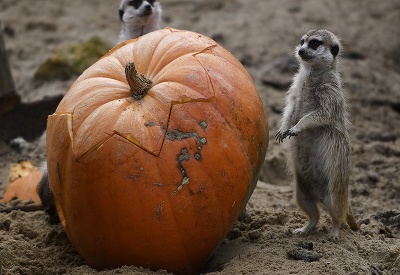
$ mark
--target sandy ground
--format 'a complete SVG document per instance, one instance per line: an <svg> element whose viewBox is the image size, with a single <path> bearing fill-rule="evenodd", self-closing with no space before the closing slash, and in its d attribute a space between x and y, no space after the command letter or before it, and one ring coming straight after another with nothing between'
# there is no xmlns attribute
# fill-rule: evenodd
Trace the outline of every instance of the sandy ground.
<svg viewBox="0 0 400 275"><path fill-rule="evenodd" d="M268 112L270 127L270 144L264 166L260 175L260 181L247 207L247 216L237 222L203 269L202 273L217 274L400 274L400 137L400 76L400 0L315 1L223 0L162 0L164 10L162 26L195 31L211 37L233 53L246 67L254 79ZM342 60L342 74L354 129L352 135L352 167L351 200L356 218L363 223L361 232L353 232L344 227L340 241L331 240L328 235L331 225L329 217L323 215L314 233L305 237L291 235L291 231L307 221L294 204L290 177L285 169L285 147L273 140L284 103L284 96L296 68L292 58L294 48L306 30L325 27L340 36L346 50ZM115 44L120 27L117 14L118 1L71 0L45 1L0 0L0 17L17 90L24 103L16 112L0 116L0 191L6 187L9 164L28 159L37 164L45 158L43 134L47 114L51 114L74 80L36 83L32 79L34 72L56 47L85 40L97 34ZM72 247L61 227L48 224L43 212L26 213L15 211L9 214L0 214L0 250L3 256L3 274L154 274L143 268L129 267L99 272L90 268ZM10 140L21 135L29 142L23 150L10 146Z"/></svg>

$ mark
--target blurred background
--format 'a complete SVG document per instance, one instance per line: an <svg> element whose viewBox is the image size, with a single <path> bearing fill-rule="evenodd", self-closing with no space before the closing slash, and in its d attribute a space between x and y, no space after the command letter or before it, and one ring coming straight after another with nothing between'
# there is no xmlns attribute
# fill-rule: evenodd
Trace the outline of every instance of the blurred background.
<svg viewBox="0 0 400 275"><path fill-rule="evenodd" d="M302 0L162 0L163 13L161 26L194 31L213 38L241 61L253 78L268 114L270 127L270 145L260 177L260 183L249 205L250 210L267 211L274 209L296 209L292 203L291 178L286 170L285 147L273 140L284 104L285 94L297 69L297 63L293 57L294 49L303 34L311 29L326 28L340 37L344 47L341 63L342 77L353 126L352 137L352 182L350 188L354 213L358 219L365 220L383 211L393 220L382 227L398 239L400 226L400 94L400 0L374 0ZM76 70L72 68L46 67L47 62L59 54L74 54L82 48L93 50L95 55L116 45L121 26L118 15L119 1L72 0L44 1L0 0L0 22L16 93L20 101L0 94L0 143L0 191L6 186L9 164L29 159L37 163L45 158L43 133L45 129L47 115L53 112L62 96L66 93L82 69L97 60L91 56ZM378 270L384 270L384 263L400 265L398 240L391 260L377 259ZM341 259L343 265L353 266L349 259ZM68 56L67 62L75 62L74 57ZM386 256L392 253L385 250L380 252ZM246 236L246 227L239 236ZM23 141L14 140L22 136Z"/></svg>

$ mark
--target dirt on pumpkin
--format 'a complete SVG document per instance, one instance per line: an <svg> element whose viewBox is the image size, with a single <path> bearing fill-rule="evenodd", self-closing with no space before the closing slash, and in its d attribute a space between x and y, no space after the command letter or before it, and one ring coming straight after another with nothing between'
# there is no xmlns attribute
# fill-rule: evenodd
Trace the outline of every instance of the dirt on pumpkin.
<svg viewBox="0 0 400 275"><path fill-rule="evenodd" d="M400 274L400 123L400 0L313 1L223 0L161 0L163 7L162 27L170 27L198 32L213 38L241 61L254 79L269 116L270 144L258 184L246 208L248 214L240 218L200 272L211 274ZM291 231L305 223L306 219L294 204L291 178L286 170L285 157L288 148L273 139L278 127L280 114L284 106L285 93L297 68L293 55L294 48L307 30L325 27L340 36L345 49L341 62L341 70L353 126L352 135L352 167L350 192L354 215L362 224L360 232L354 232L345 226L340 241L329 238L330 219L325 213L313 233L308 236L293 235ZM117 9L120 1L43 1L1 0L0 5L0 18L16 88L24 103L14 110L0 116L0 194L5 190L10 165L27 159L38 165L45 157L45 128L47 115L52 113L75 79L39 81L33 79L36 71L55 49L73 43L80 43L98 35L112 44L116 43L120 27ZM123 267L111 270L97 271L89 267L72 246L60 225L50 225L42 211L28 212L14 211L8 214L0 213L0 250L2 261L2 274L166 274L166 271L153 271L139 267ZM26 142L15 140L20 135Z"/></svg>

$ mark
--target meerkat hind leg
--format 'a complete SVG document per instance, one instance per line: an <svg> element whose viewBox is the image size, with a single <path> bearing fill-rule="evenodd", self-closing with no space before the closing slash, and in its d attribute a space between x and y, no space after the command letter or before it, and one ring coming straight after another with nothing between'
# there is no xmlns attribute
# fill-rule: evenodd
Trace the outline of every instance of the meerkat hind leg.
<svg viewBox="0 0 400 275"><path fill-rule="evenodd" d="M317 224L319 220L320 216L320 214L316 200L313 198L308 197L298 186L296 194L297 202L299 206L307 216L308 218L308 223L302 227L294 230L293 233L295 234L299 234L304 235L309 233Z"/></svg>
<svg viewBox="0 0 400 275"><path fill-rule="evenodd" d="M342 224L342 223L338 221L335 217L332 217L332 227L330 235L335 239L338 240L340 237L340 231Z"/></svg>
<svg viewBox="0 0 400 275"><path fill-rule="evenodd" d="M340 230L344 221L344 217L341 217L342 215L336 211L334 206L332 202L332 198L328 197L325 197L322 204L324 209L330 216L332 220L332 227L330 235L336 240L340 238Z"/></svg>

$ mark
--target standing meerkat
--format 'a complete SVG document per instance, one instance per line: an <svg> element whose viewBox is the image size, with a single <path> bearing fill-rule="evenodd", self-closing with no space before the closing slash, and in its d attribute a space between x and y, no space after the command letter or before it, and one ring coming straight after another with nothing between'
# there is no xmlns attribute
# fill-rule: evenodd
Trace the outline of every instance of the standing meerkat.
<svg viewBox="0 0 400 275"><path fill-rule="evenodd" d="M158 30L161 18L162 10L160 2L157 0L149 0L145 1L141 0L121 0L119 8L119 16L122 23L122 28L119 37L119 43L131 39L144 35L155 30Z"/></svg>
<svg viewBox="0 0 400 275"><path fill-rule="evenodd" d="M348 187L350 171L350 143L349 132L350 124L347 117L347 108L342 89L341 80L338 68L338 59L341 48L340 40L332 33L326 30L321 29L308 31L301 39L300 44L296 48L295 54L300 63L300 67L287 94L281 127L276 135L276 141L281 142L288 136L290 140L290 152L289 163L294 174L297 203L308 217L308 223L301 228L294 230L295 234L307 234L315 227L319 220L320 215L318 205L328 212L332 219L332 229L331 234L335 239L339 238L341 225L346 221L352 230L358 230L359 228L350 208Z"/></svg>

